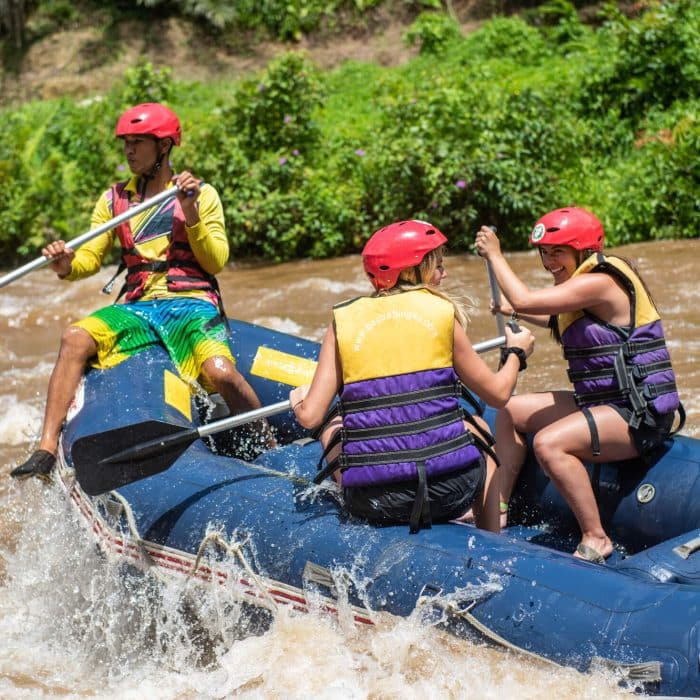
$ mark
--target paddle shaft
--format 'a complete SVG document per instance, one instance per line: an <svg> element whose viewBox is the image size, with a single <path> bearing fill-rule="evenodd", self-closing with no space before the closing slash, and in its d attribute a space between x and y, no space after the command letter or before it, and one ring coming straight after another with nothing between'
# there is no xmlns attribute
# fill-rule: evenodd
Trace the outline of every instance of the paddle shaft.
<svg viewBox="0 0 700 700"><path fill-rule="evenodd" d="M194 442L197 438L201 438L268 417L282 413L291 408L289 400L285 400L247 412L235 415L195 428L185 428L141 442L118 452L106 456L99 460L101 464L117 463L127 460L135 460L150 456L171 448L176 448L181 445L186 446ZM476 353L481 353L503 345L506 337L502 336L474 345Z"/></svg>
<svg viewBox="0 0 700 700"><path fill-rule="evenodd" d="M120 451L100 460L100 464L118 463L124 460L134 460L150 456L171 448L186 447L197 439L204 437L284 412L290 408L290 402L287 400L232 416L195 428L185 428L168 435L163 435Z"/></svg>
<svg viewBox="0 0 700 700"><path fill-rule="evenodd" d="M285 400L244 413L225 418L202 426L197 429L198 437L203 437L264 418L279 414L291 408L289 400Z"/></svg>
<svg viewBox="0 0 700 700"><path fill-rule="evenodd" d="M502 299L500 289L496 280L490 260L486 259L486 264L489 280L491 295L495 306L500 307ZM496 317L497 331L500 335L504 335L505 331L505 321L502 313L498 311L495 315ZM489 226L495 233L496 231L496 226Z"/></svg>
<svg viewBox="0 0 700 700"><path fill-rule="evenodd" d="M154 206L175 197L178 191L176 186L165 190L95 228L80 235L67 243L67 247L74 249L110 230L121 223ZM48 264L50 259L42 256L5 275L0 278L0 287L3 287L25 275Z"/></svg>

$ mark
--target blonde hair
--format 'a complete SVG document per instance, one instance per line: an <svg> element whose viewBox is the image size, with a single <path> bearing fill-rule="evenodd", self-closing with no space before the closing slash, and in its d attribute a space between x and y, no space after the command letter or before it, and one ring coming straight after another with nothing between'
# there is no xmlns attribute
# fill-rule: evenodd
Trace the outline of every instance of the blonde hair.
<svg viewBox="0 0 700 700"><path fill-rule="evenodd" d="M407 291L414 291L420 289L424 289L444 299L452 304L457 322L466 330L469 322L469 318L466 306L473 307L472 299L466 298L466 304L453 296L443 291L438 287L426 281L431 279L438 267L438 262L444 252L445 246L441 246L426 254L419 265L407 268L401 271L395 285L388 289L381 289L375 292L373 296L387 296Z"/></svg>

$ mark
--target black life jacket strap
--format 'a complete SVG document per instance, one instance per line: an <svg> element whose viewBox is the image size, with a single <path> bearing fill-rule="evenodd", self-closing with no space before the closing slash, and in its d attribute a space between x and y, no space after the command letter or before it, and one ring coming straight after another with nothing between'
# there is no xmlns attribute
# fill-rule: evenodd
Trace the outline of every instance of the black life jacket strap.
<svg viewBox="0 0 700 700"><path fill-rule="evenodd" d="M461 395L461 384L455 383L414 391L350 401L343 400L340 410L342 415L379 408L389 408L403 406L446 397L457 397Z"/></svg>
<svg viewBox="0 0 700 700"><path fill-rule="evenodd" d="M430 529L432 525L432 521L430 511L430 502L425 463L419 461L416 465L418 476L418 486L416 490L416 497L413 504L409 520L410 534L415 534L422 528Z"/></svg>
<svg viewBox="0 0 700 700"><path fill-rule="evenodd" d="M466 431L459 436L435 445L409 450L390 451L377 453L348 454L343 452L337 457L338 468L345 469L355 467L371 466L387 464L410 462L417 463L455 451L463 447L474 444L474 438L470 431Z"/></svg>
<svg viewBox="0 0 700 700"><path fill-rule="evenodd" d="M573 383L588 380L600 379L615 376L617 371L614 366L604 368L581 370L567 370L568 379ZM655 363L627 365L627 368L635 379L643 379L653 374L673 368L669 360L664 360Z"/></svg>
<svg viewBox="0 0 700 700"><path fill-rule="evenodd" d="M319 484L323 481L338 468L338 459L331 460L324 468L323 463L332 449L342 442L341 428L337 431L333 435L326 446L317 464L317 473L314 479L314 483Z"/></svg>
<svg viewBox="0 0 700 700"><path fill-rule="evenodd" d="M679 405L677 410L679 417L679 423L676 428L672 430L671 435L674 435L680 431L684 427L686 419L686 413L683 404L679 402Z"/></svg>
<svg viewBox="0 0 700 700"><path fill-rule="evenodd" d="M327 412L323 420L320 425L310 431L310 435L314 440L318 440L325 427L329 424L331 420L340 414L340 407L339 402L335 402Z"/></svg>
<svg viewBox="0 0 700 700"><path fill-rule="evenodd" d="M595 420L590 410L586 405L581 410L587 422L591 438L591 449L594 456L600 456L600 444L599 435L595 421Z"/></svg>
<svg viewBox="0 0 700 700"><path fill-rule="evenodd" d="M621 347L624 348L626 357L631 357L641 353L661 349L667 346L664 338L639 341L625 341L619 345L599 345L594 347L584 348L564 348L564 357L566 360L606 356L617 354Z"/></svg>
<svg viewBox="0 0 700 700"><path fill-rule="evenodd" d="M365 428L354 428L350 429L343 427L337 432L342 433L343 441L348 442L360 440L404 436L424 432L446 426L459 421L461 423L463 419L463 411L459 408L452 411L434 416L413 421L385 426Z"/></svg>
<svg viewBox="0 0 700 700"><path fill-rule="evenodd" d="M461 396L472 408L475 413L480 416L483 416L484 410L484 404L478 400L471 392L468 388L461 384Z"/></svg>
<svg viewBox="0 0 700 700"><path fill-rule="evenodd" d="M502 466L494 449L495 441L494 437L489 433L485 433L481 428L481 427L475 424L474 426L478 432L478 434L472 433L473 441L476 446L482 454L486 454L491 457L497 467Z"/></svg>

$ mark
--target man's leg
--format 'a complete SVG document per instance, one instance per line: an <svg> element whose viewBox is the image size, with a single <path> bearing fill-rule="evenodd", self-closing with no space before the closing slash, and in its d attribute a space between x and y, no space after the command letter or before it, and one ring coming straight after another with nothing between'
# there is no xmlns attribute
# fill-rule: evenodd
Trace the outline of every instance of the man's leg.
<svg viewBox="0 0 700 700"><path fill-rule="evenodd" d="M221 356L208 358L202 365L202 374L223 398L229 408L232 415L241 413L261 407L261 402L252 387L238 370L229 358ZM267 448L272 448L277 445L267 420L263 419L253 424L264 439Z"/></svg>
<svg viewBox="0 0 700 700"><path fill-rule="evenodd" d="M62 335L58 358L51 375L48 389L44 420L39 449L33 453L27 461L13 470L10 475L18 479L36 476L45 480L50 480L50 473L55 465L59 436L71 402L78 386L87 360L96 354L97 347L91 336L82 328L70 326Z"/></svg>

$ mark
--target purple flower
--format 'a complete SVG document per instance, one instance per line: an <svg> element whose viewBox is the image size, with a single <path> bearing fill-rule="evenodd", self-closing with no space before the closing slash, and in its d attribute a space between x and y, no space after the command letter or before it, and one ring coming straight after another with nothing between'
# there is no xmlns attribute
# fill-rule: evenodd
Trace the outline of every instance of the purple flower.
<svg viewBox="0 0 700 700"><path fill-rule="evenodd" d="M259 83L257 88L258 92L262 92L265 90L265 86L263 83Z"/></svg>
<svg viewBox="0 0 700 700"><path fill-rule="evenodd" d="M119 164L117 168L118 171L124 171L126 168L124 164Z"/></svg>
<svg viewBox="0 0 700 700"><path fill-rule="evenodd" d="M287 162L287 158L285 157L280 157L278 162L279 162L280 165L285 165Z"/></svg>
<svg viewBox="0 0 700 700"><path fill-rule="evenodd" d="M364 157L366 154L365 150L360 148L359 148L355 150L355 154L359 157Z"/></svg>
<svg viewBox="0 0 700 700"><path fill-rule="evenodd" d="M298 149L294 149L293 151L293 155L296 156L300 155L299 154L299 150Z"/></svg>
<svg viewBox="0 0 700 700"><path fill-rule="evenodd" d="M292 121L292 117L289 115L285 115L283 120L286 125Z"/></svg>
<svg viewBox="0 0 700 700"><path fill-rule="evenodd" d="M458 180L455 184L458 189L463 189L465 188L467 183L463 180Z"/></svg>
<svg viewBox="0 0 700 700"><path fill-rule="evenodd" d="M436 209L438 207L438 203L436 202L432 202L430 206L432 207L430 208Z"/></svg>

